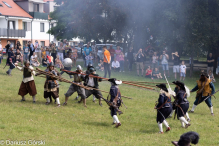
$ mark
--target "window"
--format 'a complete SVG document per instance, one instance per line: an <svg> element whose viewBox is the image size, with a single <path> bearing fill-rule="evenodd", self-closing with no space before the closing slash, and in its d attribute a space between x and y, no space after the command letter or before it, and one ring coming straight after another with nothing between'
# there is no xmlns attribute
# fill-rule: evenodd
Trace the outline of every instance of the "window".
<svg viewBox="0 0 219 146"><path fill-rule="evenodd" d="M40 32L44 32L44 23L40 23Z"/></svg>
<svg viewBox="0 0 219 146"><path fill-rule="evenodd" d="M27 31L27 22L23 22L23 30Z"/></svg>
<svg viewBox="0 0 219 146"><path fill-rule="evenodd" d="M45 41L41 41L41 43L40 41L41 47L45 47Z"/></svg>
<svg viewBox="0 0 219 146"><path fill-rule="evenodd" d="M15 29L15 21L8 21L8 29Z"/></svg>
<svg viewBox="0 0 219 146"><path fill-rule="evenodd" d="M39 12L39 4L33 4L34 8L34 10L33 8L34 12Z"/></svg>
<svg viewBox="0 0 219 146"><path fill-rule="evenodd" d="M0 7L4 7L3 6L0 2Z"/></svg>
<svg viewBox="0 0 219 146"><path fill-rule="evenodd" d="M12 8L10 5L3 1L2 1L7 7Z"/></svg>
<svg viewBox="0 0 219 146"><path fill-rule="evenodd" d="M27 31L31 31L31 23L29 22L27 22Z"/></svg>
<svg viewBox="0 0 219 146"><path fill-rule="evenodd" d="M27 41L23 41L23 45L24 47L27 43Z"/></svg>

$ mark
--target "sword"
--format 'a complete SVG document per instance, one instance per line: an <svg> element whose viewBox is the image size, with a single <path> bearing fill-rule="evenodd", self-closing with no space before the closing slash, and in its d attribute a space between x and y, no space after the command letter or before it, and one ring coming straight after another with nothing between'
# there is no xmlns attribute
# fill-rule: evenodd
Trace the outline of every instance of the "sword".
<svg viewBox="0 0 219 146"><path fill-rule="evenodd" d="M215 93L210 95L206 97L203 101L207 100L209 97L214 96L214 94L216 94L219 90L219 88Z"/></svg>
<svg viewBox="0 0 219 146"><path fill-rule="evenodd" d="M126 105L124 103L122 99L121 102L125 107L127 109Z"/></svg>
<svg viewBox="0 0 219 146"><path fill-rule="evenodd" d="M164 119L165 121L166 119L162 113L157 109L157 111L161 114Z"/></svg>
<svg viewBox="0 0 219 146"><path fill-rule="evenodd" d="M12 61L11 64L15 67L16 69L16 67Z"/></svg>
<svg viewBox="0 0 219 146"><path fill-rule="evenodd" d="M7 62L6 64L3 69L5 69L6 65L7 67Z"/></svg>

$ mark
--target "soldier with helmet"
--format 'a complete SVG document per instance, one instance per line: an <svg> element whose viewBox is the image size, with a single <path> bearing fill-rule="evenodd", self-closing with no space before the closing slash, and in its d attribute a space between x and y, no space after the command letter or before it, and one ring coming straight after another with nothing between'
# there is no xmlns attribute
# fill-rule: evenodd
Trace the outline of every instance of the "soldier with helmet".
<svg viewBox="0 0 219 146"><path fill-rule="evenodd" d="M86 74L87 74L91 73L89 71L90 68L94 68L94 67L90 62L87 67ZM94 94L93 97L93 102L95 103L96 98Z"/></svg>
<svg viewBox="0 0 219 146"><path fill-rule="evenodd" d="M85 72L86 74L90 74L89 70L90 68L94 68L92 64L90 62L87 67L87 70ZM95 102L95 96L93 94L93 102ZM78 100L79 96L79 95L74 99L77 100ZM79 104L81 101L80 99Z"/></svg>
<svg viewBox="0 0 219 146"><path fill-rule="evenodd" d="M64 101L63 105L67 105L67 102L69 98L73 93L77 91L78 95L82 98L85 108L86 106L86 102L85 89L79 86L75 85L76 84L81 85L83 85L82 82L84 80L84 76L80 74L82 73L82 67L79 65L78 64L76 72L78 73L69 72L65 72L68 73L66 74L73 75L74 79L73 83L75 84L73 84L71 84L68 90L65 94L65 103Z"/></svg>
<svg viewBox="0 0 219 146"><path fill-rule="evenodd" d="M89 74L86 75L84 81L84 85L89 87L99 89L99 84L97 83L102 81L102 79L97 77L99 77L98 73L97 75L96 72L96 71L94 67L90 67L89 70ZM99 98L99 105L102 106L101 99L102 95L100 91L96 90L85 90L85 95L86 93L87 99L92 93L98 100ZM94 76L96 77L91 77Z"/></svg>
<svg viewBox="0 0 219 146"><path fill-rule="evenodd" d="M46 77L46 81L44 87L44 97L46 100L46 105L49 105L51 102L49 97L51 96L56 100L57 106L58 108L60 105L60 103L58 90L57 75L56 71L54 69L54 63L52 62L48 65L48 69L47 72L52 75L47 75Z"/></svg>
<svg viewBox="0 0 219 146"><path fill-rule="evenodd" d="M29 61L25 61L24 64L24 66L22 67L17 66L17 63L16 66L20 71L23 71L23 79L19 89L18 95L21 95L22 97L21 101L25 101L25 95L29 93L29 95L33 97L33 103L35 103L35 96L37 93L36 87L35 84L33 75L35 75L34 67L30 66L30 62Z"/></svg>

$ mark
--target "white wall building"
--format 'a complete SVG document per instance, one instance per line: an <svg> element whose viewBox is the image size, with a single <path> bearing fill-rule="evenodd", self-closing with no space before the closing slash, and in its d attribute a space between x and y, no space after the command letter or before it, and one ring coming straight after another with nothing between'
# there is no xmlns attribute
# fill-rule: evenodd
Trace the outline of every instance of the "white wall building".
<svg viewBox="0 0 219 146"><path fill-rule="evenodd" d="M9 40L12 44L16 44L17 41L20 41L23 45L30 41L34 43L36 39L42 46L49 46L49 43L53 41L54 43L54 36L47 33L50 28L52 25L49 20L49 13L54 10L54 5L56 4L52 1L46 0L4 0L4 2L0 0L0 38L2 42L3 48L7 43Z"/></svg>

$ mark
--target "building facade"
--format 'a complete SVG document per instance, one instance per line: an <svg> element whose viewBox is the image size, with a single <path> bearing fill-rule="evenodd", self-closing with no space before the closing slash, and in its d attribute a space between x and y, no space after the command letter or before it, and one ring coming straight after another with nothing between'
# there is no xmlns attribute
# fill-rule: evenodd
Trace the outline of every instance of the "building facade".
<svg viewBox="0 0 219 146"><path fill-rule="evenodd" d="M19 40L21 44L21 45L25 45L30 40L33 44L37 39L41 47L42 46L49 46L49 42L54 42L54 36L47 33L48 31L53 25L49 20L49 13L54 10L54 5L55 5L53 1L41 0L3 0L5 1L0 1L0 38L2 42L3 48L7 43L7 41L10 41L12 45L15 45Z"/></svg>

